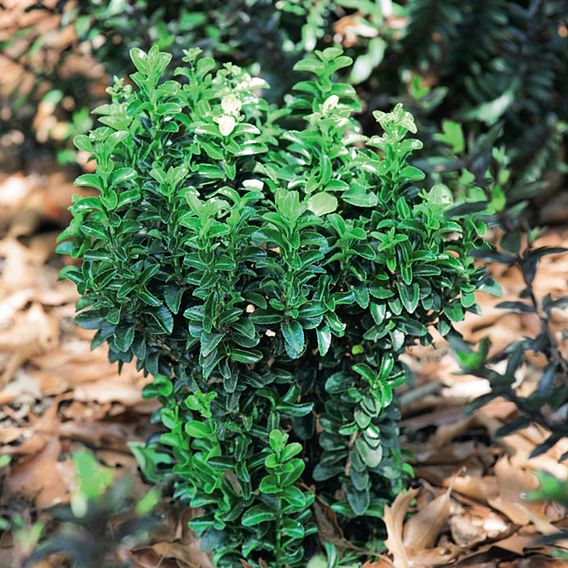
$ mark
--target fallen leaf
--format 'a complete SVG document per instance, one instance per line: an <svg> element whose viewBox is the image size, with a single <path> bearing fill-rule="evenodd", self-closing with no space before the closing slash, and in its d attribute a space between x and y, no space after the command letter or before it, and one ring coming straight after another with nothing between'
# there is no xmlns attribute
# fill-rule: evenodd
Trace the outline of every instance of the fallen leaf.
<svg viewBox="0 0 568 568"><path fill-rule="evenodd" d="M463 507L461 511L452 515L450 519L450 527L452 538L461 548L470 549L474 546L489 539L495 540L502 536L510 530L510 526L503 518L487 507L477 505L472 506Z"/></svg>
<svg viewBox="0 0 568 568"><path fill-rule="evenodd" d="M475 416L468 416L470 417L463 418L452 423L440 425L433 436L432 435L431 444L436 448L442 448L460 435L467 431L475 422Z"/></svg>
<svg viewBox="0 0 568 568"><path fill-rule="evenodd" d="M548 451L534 458L529 457L531 453L537 445L528 437L524 435L523 431L516 432L507 436L498 437L494 434L505 423L488 415L482 409L477 415L479 422L485 427L499 445L502 446L510 457L511 463L517 468L526 468L527 466L534 470L538 469L546 471L554 475L560 479L568 479L568 466L566 462L559 462L559 458L565 450L564 449L568 450L568 440L562 439L552 448ZM528 435L532 437L533 433Z"/></svg>
<svg viewBox="0 0 568 568"><path fill-rule="evenodd" d="M399 493L392 505L385 507L384 514L384 521L387 531L388 538L384 541L388 550L393 557L393 564L395 568L410 568L409 558L403 540L403 528L405 516L408 512L411 503L418 493L418 489L410 489L405 493Z"/></svg>
<svg viewBox="0 0 568 568"><path fill-rule="evenodd" d="M37 274L31 264L29 257L29 252L18 240L9 237L0 243L0 255L4 256L5 258L0 279L0 288L6 293L16 292L34 287L37 283Z"/></svg>
<svg viewBox="0 0 568 568"><path fill-rule="evenodd" d="M165 542L159 542L147 547L140 548L135 550L136 553L146 551L150 548L155 554L159 561L155 566L162 566L161 562L165 559L171 559L182 562L186 566L193 568L214 568L207 554L201 550L197 539L189 543Z"/></svg>
<svg viewBox="0 0 568 568"><path fill-rule="evenodd" d="M524 494L539 487L539 483L535 475L530 471L513 466L507 457L502 457L495 466L495 471L499 489L499 496L489 499L490 505L504 514L517 525L527 525L531 521L542 534L547 535L559 532L557 528L549 522L545 514L546 502L532 502L523 498Z"/></svg>
<svg viewBox="0 0 568 568"><path fill-rule="evenodd" d="M325 502L319 499L316 499L313 505L316 523L318 530L318 536L322 542L328 542L341 545L345 540L343 533L338 521L335 511Z"/></svg>
<svg viewBox="0 0 568 568"><path fill-rule="evenodd" d="M456 492L482 502L486 502L491 498L498 496L498 484L497 479L493 476L483 476L481 477L468 475L452 477L444 480L444 486L451 487Z"/></svg>
<svg viewBox="0 0 568 568"><path fill-rule="evenodd" d="M514 561L501 564L500 568L566 568L567 564L566 560L557 559L553 559L549 557L533 555L527 558L519 559Z"/></svg>
<svg viewBox="0 0 568 568"><path fill-rule="evenodd" d="M492 547L496 547L511 552L520 556L524 555L526 551L530 549L535 550L541 549L542 547L539 534L525 534L518 532L509 537L495 542L490 545Z"/></svg>
<svg viewBox="0 0 568 568"><path fill-rule="evenodd" d="M431 568L451 565L455 559L459 551L456 546L448 546L447 548L443 547L438 547L414 552L410 561L410 568Z"/></svg>
<svg viewBox="0 0 568 568"><path fill-rule="evenodd" d="M431 548L435 543L450 514L450 488L447 491L433 500L427 505L419 510L418 513L409 519L404 526L403 537L403 543L405 547L418 551L422 551Z"/></svg>
<svg viewBox="0 0 568 568"><path fill-rule="evenodd" d="M6 496L23 496L34 501L37 509L44 509L67 501L69 497L69 486L64 480L64 470L66 466L65 462L59 461L61 450L61 445L58 438L52 438L41 451L31 457L21 461L12 467L10 472L5 481Z"/></svg>
<svg viewBox="0 0 568 568"><path fill-rule="evenodd" d="M47 314L40 304L35 303L25 312L21 313L14 325L7 331L0 333L0 349L10 352L10 357L0 381L1 386L7 384L13 377L20 366L33 356L56 347L59 343L59 323L57 319Z"/></svg>
<svg viewBox="0 0 568 568"><path fill-rule="evenodd" d="M94 383L86 384L76 388L74 396L77 401L95 401L99 403L106 403L114 401L118 401L128 406L134 405L142 401L142 394L139 386L132 384L127 384L119 380L101 380Z"/></svg>

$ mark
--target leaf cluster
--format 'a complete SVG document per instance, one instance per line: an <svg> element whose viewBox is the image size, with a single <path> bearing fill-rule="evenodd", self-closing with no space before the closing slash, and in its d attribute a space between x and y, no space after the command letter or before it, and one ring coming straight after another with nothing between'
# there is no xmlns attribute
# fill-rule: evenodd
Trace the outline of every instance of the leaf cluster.
<svg viewBox="0 0 568 568"><path fill-rule="evenodd" d="M551 326L553 311L565 309L568 304L568 297L554 297L549 293L543 298L538 298L534 287L539 262L543 257L564 253L568 250L562 247L534 246L534 232L528 234L528 244L523 248L519 232L507 234L502 240L500 250L479 249L472 254L489 262L517 269L521 272L525 286L520 292L518 300L500 302L497 307L510 313L529 314L539 322L538 331L534 335L521 338L507 345L502 351L490 354L490 343L488 339L482 340L476 349L456 336L450 338L463 371L488 380L492 391L471 403L470 412L498 397L502 397L514 403L520 416L506 424L496 433L504 437L533 423L543 426L549 433L548 438L531 453L533 457L545 452L568 434L567 408L568 398L568 362L562 353L561 344L566 338L566 331L559 338ZM539 377L537 387L529 394L522 394L519 379L520 372L530 366L535 353L544 358L545 365L538 369Z"/></svg>

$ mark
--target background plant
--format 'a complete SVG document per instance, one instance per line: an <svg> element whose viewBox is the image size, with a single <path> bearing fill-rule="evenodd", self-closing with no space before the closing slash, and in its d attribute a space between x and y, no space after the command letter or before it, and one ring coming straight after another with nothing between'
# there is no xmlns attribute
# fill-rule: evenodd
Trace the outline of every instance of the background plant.
<svg viewBox="0 0 568 568"><path fill-rule="evenodd" d="M232 566L244 558L251 564L300 565L305 561L304 545L315 531L310 509L315 493L335 508L353 539L366 540L378 524L356 520L381 516L383 504L402 489L410 472L400 450L394 389L405 382L406 372L398 358L408 344L430 342L429 325L444 335L475 305L473 292L484 276L466 253L478 245L485 226L471 213L486 207L478 202L456 204L445 186L420 187L424 174L407 161L420 146L412 116L399 105L392 112L375 115L383 134L368 139L360 134L353 115L361 106L351 85L333 82L333 75L352 63L337 47L313 53L295 66L312 78L298 82L282 108L271 107L255 93L264 83L231 64L220 66L194 49L187 51L177 80L162 80L171 57L154 47L147 53L132 49L134 87L117 80L109 90L112 102L96 109L102 126L76 140L76 146L96 158L97 173L80 175L76 184L97 189L100 195L77 199L72 208L74 219L61 238L60 252L83 258L81 267L69 266L62 273L76 283L80 292L78 324L97 331L93 345L109 342L111 360L136 363L156 378L145 395L158 396L163 406L158 415L165 430L159 442L172 455L177 497L205 513L192 523L219 566Z"/></svg>
<svg viewBox="0 0 568 568"><path fill-rule="evenodd" d="M503 426L496 434L503 436L524 428L534 422L546 429L548 439L531 453L533 457L544 452L568 435L568 363L561 348L567 335L565 330L560 332L552 325L553 311L565 309L568 304L567 297L553 297L549 294L542 298L537 297L534 287L539 262L544 256L565 253L567 249L560 247L534 246L540 231L534 230L527 233L525 247L523 236L518 232L512 232L502 238L500 250L480 250L473 254L489 262L517 268L521 273L526 287L519 292L519 301L507 301L499 303L497 307L513 313L530 315L539 321L539 331L533 336L525 337L511 343L498 353L490 353L490 341L485 339L477 346L466 345L458 336L450 337L463 371L488 380L491 391L471 404L471 411L498 397L502 397L514 403L518 410L519 417ZM534 354L544 357L545 364L538 368L539 378L536 388L529 394L521 394L520 372L527 368L534 368ZM566 459L566 454L559 459Z"/></svg>
<svg viewBox="0 0 568 568"><path fill-rule="evenodd" d="M566 508L568 505L568 482L557 478L548 472L541 472L539 476L540 487L526 495L526 498L532 501L553 501ZM566 531L559 531L561 532L543 537L542 541L547 544L554 544L561 541L567 537ZM568 553L560 547L553 552L556 557L564 560L568 560Z"/></svg>
<svg viewBox="0 0 568 568"><path fill-rule="evenodd" d="M70 504L54 506L49 512L49 521L41 520L32 521L19 513L11 514L8 519L2 518L1 532L10 531L20 554L14 560L14 566L33 567L55 559L59 564L71 562L76 568L123 568L132 564L125 559L124 548L144 541L159 518L153 511L160 497L160 491L155 487L140 498L133 490L132 477L128 476L113 480L113 470L103 467L88 450L73 452L75 485ZM22 507L22 503L14 503L12 508Z"/></svg>
<svg viewBox="0 0 568 568"><path fill-rule="evenodd" d="M5 55L31 70L38 79L27 104L24 91L17 85L4 111L15 112L13 121L5 121L7 130L15 126L25 133L33 131L34 102L41 100L62 120L49 131L56 147L66 147L63 159L73 160L68 143L73 135L91 128L83 102L91 99L90 108L100 102L101 89L87 89L90 81L66 70L65 59L76 57L79 49L103 65L108 75L122 75L128 64L128 50L134 46L147 50L154 43L172 52L178 64L187 45L198 46L221 61L231 61L268 80L272 87L269 97L279 100L294 80L290 70L299 58L316 49L340 43L354 59L354 68L338 72L355 86L365 105L359 118L367 134L375 133L374 110L388 110L402 101L416 117L424 147L420 154L422 170L440 175L440 168L448 166L452 175L452 164L439 164L439 133L444 133L448 119L461 124L470 149L482 150L484 137L489 131L496 145L503 146L511 176L506 193L509 206L540 193L542 201L561 184L567 110L565 99L568 53L567 0L466 1L446 0L411 0L399 2L336 0L330 2L250 0L231 2L208 2L206 11L201 1L185 0L164 5L150 0L100 2L92 0L53 3L29 1L26 11L58 18L67 35L75 33L74 47L55 54L44 34L38 34L33 25L7 36L2 48ZM478 152L466 155L471 164L480 162ZM101 76L89 84L101 84Z"/></svg>

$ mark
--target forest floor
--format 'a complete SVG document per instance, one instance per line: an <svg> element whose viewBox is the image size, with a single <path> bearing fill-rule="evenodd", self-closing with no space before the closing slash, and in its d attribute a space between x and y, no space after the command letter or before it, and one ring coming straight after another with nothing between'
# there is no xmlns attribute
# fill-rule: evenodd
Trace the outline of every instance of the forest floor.
<svg viewBox="0 0 568 568"><path fill-rule="evenodd" d="M0 538L0 566L19 567L35 542L21 537L36 521L43 522L48 535L52 521L51 508L69 501L76 485L72 455L76 449L87 448L117 477L132 475L139 496L148 490L136 474L137 466L127 442L144 440L153 431L148 419L156 404L141 398L141 387L148 381L130 364L120 372L107 361L105 347L90 351L91 332L79 329L72 321L77 294L72 283L56 279L63 260L54 255L56 234L67 221L66 209L74 192L71 175L54 167L35 174L11 174L0 177L0 456L10 456L11 462L0 470L2 516L19 519L19 531L5 531ZM529 453L546 438L546 433L533 426L501 439L494 436L497 429L516 415L514 405L499 399L466 417L464 405L489 389L485 380L459 374L457 365L446 344L440 339L433 348L412 348L405 357L417 379L404 398L402 427L406 447L412 451L416 475L411 492L400 496L392 506L389 525L388 555L366 564L368 568L395 566L433 566L527 568L566 566L540 538L568 527L565 512L557 504L528 502L522 495L538 486L536 471L547 471L562 479L568 478L568 462L557 461L568 449L568 440L563 440L538 457L530 460ZM186 515L168 504L160 505L164 519L144 543L117 551L121 558L143 568L211 567L186 525ZM471 342L489 336L495 350L534 330L538 323L531 314L514 315L495 309L496 299L480 294L481 316L469 317L460 329ZM568 254L543 258L536 286L538 296L568 294ZM497 269L505 300L515 298L523 283L513 268ZM343 536L330 511L317 519L322 539L340 544ZM568 245L568 228L551 228L539 244ZM522 372L522 389L531 390L542 362L536 358ZM64 566L59 555L34 565L39 568ZM568 324L556 313L558 332ZM418 512L403 524L406 511Z"/></svg>

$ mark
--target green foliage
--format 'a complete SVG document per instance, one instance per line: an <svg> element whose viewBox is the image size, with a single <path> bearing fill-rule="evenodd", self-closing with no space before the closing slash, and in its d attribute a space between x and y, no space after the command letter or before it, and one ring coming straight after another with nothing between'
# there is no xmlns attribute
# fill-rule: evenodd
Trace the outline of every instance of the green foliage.
<svg viewBox="0 0 568 568"><path fill-rule="evenodd" d="M381 135L363 137L352 115L361 107L352 86L334 82L333 75L352 63L337 47L314 52L295 66L309 77L297 83L281 108L270 107L257 93L264 83L231 64L220 66L194 49L188 50L174 80L163 80L171 57L154 47L147 53L133 48L133 87L118 80L110 90L111 102L95 110L102 126L76 139L77 147L94 155L97 173L80 175L76 184L97 189L99 196L78 198L72 206L73 220L61 237L60 252L82 259L82 265L66 267L62 274L77 284L80 294L78 324L97 331L93 345L109 343L111 361L135 361L155 378L144 394L162 401L158 415L163 427L159 445L135 450L156 479L171 460L177 497L204 513L191 522L219 566L234 566L245 558L250 565L297 566L305 565L304 541L315 532L310 508L315 496L333 506L346 526L358 526L361 540L376 532L383 506L403 488L411 472L400 450L395 389L405 382L407 373L399 358L408 345L431 342L430 325L445 336L467 311L475 310L473 292L484 276L467 253L480 245L485 225L475 215L480 203L456 203L444 188L424 185L424 173L409 164L410 155L420 147L413 118L400 104L390 113L375 113Z"/></svg>
<svg viewBox="0 0 568 568"><path fill-rule="evenodd" d="M76 156L70 143L74 135L87 132L92 126L89 122L89 110L101 103L100 73L91 73L98 61L108 76L122 76L130 65L129 50L135 47L147 50L154 44L171 52L177 65L181 62L185 48L193 44L222 61L229 61L251 69L271 82L271 97L280 98L292 82L291 68L303 52L313 50L329 28L334 2L314 2L310 0L239 0L228 2L221 0L183 0L165 3L158 0L59 0L55 5L38 0L24 0L21 7L11 8L24 14L15 14L14 20L26 21L26 13L33 12L37 19L31 19L29 24L7 32L0 39L0 56L15 63L30 76L22 89L19 84L10 92L3 92L3 117L9 117L0 123L0 132L4 133L16 128L27 137L37 128L36 113L41 102L49 102L50 111L65 125L65 133L50 127L41 139L64 163L75 163ZM57 32L64 38L57 42Z"/></svg>
<svg viewBox="0 0 568 568"><path fill-rule="evenodd" d="M156 487L152 489L136 503L132 489L132 479L127 476L113 482L111 471L100 465L92 454L86 451L78 451L73 454L76 478L76 489L72 497L70 506L59 506L52 509L54 527L44 531L43 537L40 541L43 524L37 523L27 533L25 537L31 544L27 549L35 549L27 558L24 566L33 566L55 554L63 555L67 561L77 568L122 568L125 562L118 560L117 549L126 544L132 546L146 535L158 518L151 515L160 497L160 493Z"/></svg>
<svg viewBox="0 0 568 568"><path fill-rule="evenodd" d="M91 452L83 451L81 452L76 452L73 456L77 481L77 489L72 498L71 505L73 512L77 517L81 517L85 516L90 501L98 499L105 491L109 486L112 480L112 472L100 466Z"/></svg>
<svg viewBox="0 0 568 568"><path fill-rule="evenodd" d="M528 493L526 497L530 500L535 501L554 501L565 507L568 506L568 481L558 479L548 472L539 472L538 476L540 484L539 488Z"/></svg>
<svg viewBox="0 0 568 568"><path fill-rule="evenodd" d="M75 10L76 26L80 39L92 41L97 59L109 63L111 72L121 74L129 65L129 49L136 47L147 50L154 43L163 49L167 48L179 62L187 45L195 45L220 59L247 66L252 64L263 69L263 74L280 94L289 86L290 76L279 72L283 67L289 70L303 50L312 51L324 34L334 2L313 2L309 0L287 0L276 2L269 0L238 0L233 2L189 0L166 4L155 0L96 2L89 0L80 0ZM134 20L139 26L131 26Z"/></svg>
<svg viewBox="0 0 568 568"><path fill-rule="evenodd" d="M362 564L357 559L357 553L352 551L342 551L341 555L336 547L329 542L324 544L325 554L319 554L311 558L307 565L307 568L337 568L341 567L346 568L361 568Z"/></svg>
<svg viewBox="0 0 568 568"><path fill-rule="evenodd" d="M403 54L409 67L415 69L431 85L443 90L443 104L435 114L437 121L449 118L463 122L470 136L477 137L490 127L500 123L503 129L497 141L504 144L511 158L514 182L542 180L545 169L558 167L558 129L564 131L565 127L558 123L567 119L565 104L561 103L568 45L568 40L563 32L568 5L565 1L518 1L490 0L457 2L453 0L413 0L408 2L409 23L403 42ZM533 186L533 195L539 187Z"/></svg>
<svg viewBox="0 0 568 568"><path fill-rule="evenodd" d="M361 118L365 132L375 133L372 111L389 109L400 100L414 112L424 146L420 158L434 159L440 151L434 133L444 132L447 119L463 124L464 135L474 147L497 124L503 128L494 134L497 145L505 147L512 179L507 197L510 206L518 202L518 186L525 192L522 199L536 194L543 186L546 172L560 168L568 114L566 102L568 53L566 26L567 0L403 0L393 3L376 0L332 0L316 2L309 0L236 0L231 2L192 0L165 3L152 0L79 1L75 4L62 0L56 7L62 14L61 25L71 25L77 30L78 42L70 52L74 56L79 44L103 64L108 74L122 76L129 65L129 49L137 47L148 50L153 43L170 51L178 65L187 46L196 45L220 61L231 61L268 81L273 86L268 96L278 102L294 80L291 67L303 56L341 41L355 62L353 66L339 71L341 76L356 86L365 108ZM88 80L63 72L68 54L64 52L51 72L32 66L34 53L45 48L41 37L34 37L33 30L23 30L7 43L29 36L17 59L42 79L47 79L51 85L48 96L56 96L57 114L66 114L60 103L71 98L78 104L69 120L68 136L89 129L83 105L98 104L86 88ZM50 10L41 2L29 0L28 10ZM27 121L20 121L23 133L32 131L29 104ZM22 106L22 92L14 93L14 111ZM44 97L40 89L30 96Z"/></svg>
<svg viewBox="0 0 568 568"><path fill-rule="evenodd" d="M531 452L534 457L546 451L564 437L568 436L567 406L568 400L568 389L565 379L568 368L568 363L559 347L558 339L550 326L552 310L566 308L568 301L566 297L553 297L549 293L543 298L537 298L534 287L539 262L542 257L567 252L563 247L534 247L535 232L529 233L527 246L523 249L521 234L515 231L502 238L500 251L481 249L474 252L475 256L493 263L516 267L523 275L525 287L519 294L519 300L501 302L497 307L512 313L531 314L540 320L540 329L535 335L516 340L500 352L489 355L490 342L485 338L477 348L467 344L458 336L449 336L464 372L487 379L491 387L491 392L477 399L471 406L472 410L498 397L502 397L515 403L520 414L519 418L506 424L498 431L497 435L507 435L525 427L534 422L544 427L550 434L546 441ZM537 388L530 395L522 395L518 387L518 373L525 367L530 365L530 358L539 353L546 359L546 364L542 370ZM565 331L562 340L567 336Z"/></svg>
<svg viewBox="0 0 568 568"><path fill-rule="evenodd" d="M537 489L529 492L525 497L532 501L554 501L564 507L568 507L568 481L558 479L550 473L541 471L537 474L541 486ZM568 531L562 530L557 533L545 536L541 540L542 544L549 545L553 545L564 540L568 537ZM553 556L564 560L568 560L568 552L563 548L558 547L552 552Z"/></svg>

